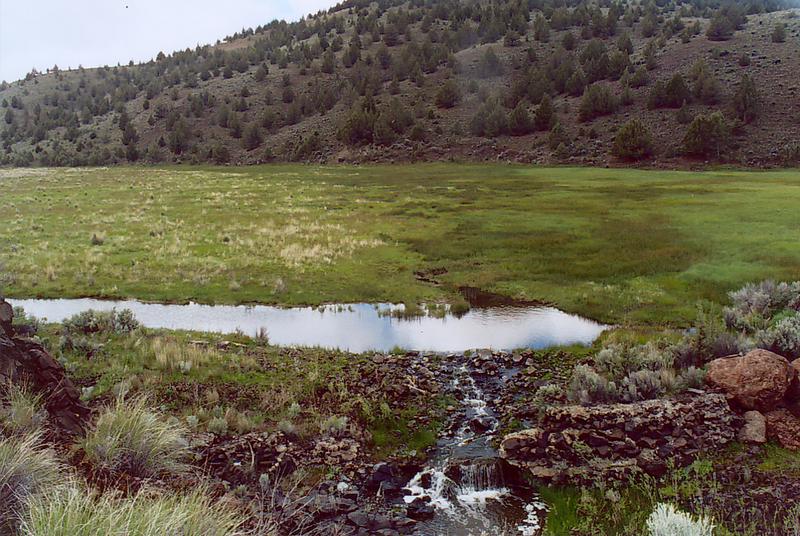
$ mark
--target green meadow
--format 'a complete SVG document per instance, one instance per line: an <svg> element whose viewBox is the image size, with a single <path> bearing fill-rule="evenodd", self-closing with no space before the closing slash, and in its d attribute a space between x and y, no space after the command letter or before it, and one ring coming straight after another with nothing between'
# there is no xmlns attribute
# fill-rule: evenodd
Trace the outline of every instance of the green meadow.
<svg viewBox="0 0 800 536"><path fill-rule="evenodd" d="M457 301L460 286L471 286L520 299L546 301L566 310L604 321L629 324L684 324L695 316L699 301L724 302L728 291L764 278L800 280L800 170L756 172L724 171L690 172L589 168L549 168L503 165L426 164L387 166L324 166L278 165L239 168L185 167L127 167L84 169L9 169L0 171L0 291L11 297L126 297L169 302L315 304L330 302L382 302L429 303ZM437 285L417 279L415 271L445 268Z"/></svg>

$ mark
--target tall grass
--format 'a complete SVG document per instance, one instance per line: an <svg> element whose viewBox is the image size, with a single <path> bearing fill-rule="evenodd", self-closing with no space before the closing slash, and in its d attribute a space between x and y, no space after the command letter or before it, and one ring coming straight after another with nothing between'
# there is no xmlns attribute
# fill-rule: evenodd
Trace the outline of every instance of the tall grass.
<svg viewBox="0 0 800 536"><path fill-rule="evenodd" d="M148 494L143 491L130 498L122 499L109 494L101 495L86 490L76 482L70 482L33 497L29 502L29 509L22 522L20 533L24 536L103 536L110 535L143 536L168 535L173 536L229 536L244 534L239 530L244 520L239 512L223 502L216 502L208 496L202 488L185 495Z"/></svg>
<svg viewBox="0 0 800 536"><path fill-rule="evenodd" d="M4 394L3 399L0 403L0 427L13 434L29 434L39 430L44 423L45 417L41 396L34 394L25 387L10 382L0 389Z"/></svg>
<svg viewBox="0 0 800 536"><path fill-rule="evenodd" d="M129 400L119 398L113 405L105 409L98 418L95 425L81 442L82 447L87 459L98 467L113 474L124 473L134 476L144 477L173 474L185 472L187 467L182 461L189 451L186 439L187 430L179 421L169 420L149 409L145 398Z"/></svg>
<svg viewBox="0 0 800 536"><path fill-rule="evenodd" d="M41 433L33 433L25 436L5 438L0 437L0 534L4 534L13 530L23 515L27 501L41 491L58 483L61 479L62 469L53 451L41 447Z"/></svg>

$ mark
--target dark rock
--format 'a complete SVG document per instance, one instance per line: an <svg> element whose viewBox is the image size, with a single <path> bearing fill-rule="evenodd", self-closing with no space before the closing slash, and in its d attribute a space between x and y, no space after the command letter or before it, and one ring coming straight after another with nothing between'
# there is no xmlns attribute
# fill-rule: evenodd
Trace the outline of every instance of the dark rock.
<svg viewBox="0 0 800 536"><path fill-rule="evenodd" d="M430 504L429 499L427 500L417 496L407 507L407 513L408 517L417 520L429 519L433 517L435 513L435 508Z"/></svg>

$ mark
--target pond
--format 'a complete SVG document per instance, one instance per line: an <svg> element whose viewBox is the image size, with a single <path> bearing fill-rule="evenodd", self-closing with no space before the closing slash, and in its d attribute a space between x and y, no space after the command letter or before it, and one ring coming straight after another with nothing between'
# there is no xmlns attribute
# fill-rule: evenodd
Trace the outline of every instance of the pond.
<svg viewBox="0 0 800 536"><path fill-rule="evenodd" d="M506 349L527 348L537 349L558 345L577 344L591 344L607 326L554 308L531 305L507 305L472 309L462 316L447 314L442 317L425 316L402 319L391 313L403 312L403 305L361 303L289 308L260 305L157 304L130 300L117 301L82 298L78 299L7 299L12 305L23 307L28 314L52 322L60 322L77 313L88 310L130 309L145 327L230 334L239 331L252 336L265 329L271 343L283 346L315 346L357 352L373 350L385 352L397 348L422 351L457 352L478 348Z"/></svg>

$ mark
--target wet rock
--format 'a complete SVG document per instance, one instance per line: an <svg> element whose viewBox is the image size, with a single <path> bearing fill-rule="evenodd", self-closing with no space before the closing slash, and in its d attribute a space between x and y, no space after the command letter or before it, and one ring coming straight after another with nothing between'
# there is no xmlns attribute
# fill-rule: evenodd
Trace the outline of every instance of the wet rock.
<svg viewBox="0 0 800 536"><path fill-rule="evenodd" d="M785 448L793 450L800 450L800 418L794 415L786 409L779 409L765 414L767 435L771 439L776 440Z"/></svg>
<svg viewBox="0 0 800 536"><path fill-rule="evenodd" d="M747 411L744 415L744 419L745 423L738 433L738 439L743 442L760 444L766 442L766 420L763 414L757 411Z"/></svg>
<svg viewBox="0 0 800 536"><path fill-rule="evenodd" d="M722 391L733 401L743 408L749 410L768 411L774 408L785 396L795 380L797 372L784 357L764 349L757 349L740 356L715 359L709 363L706 381L709 385Z"/></svg>
<svg viewBox="0 0 800 536"><path fill-rule="evenodd" d="M493 424L492 418L484 417L475 417L469 421L469 426L472 431L479 434L485 432L491 428Z"/></svg>
<svg viewBox="0 0 800 536"><path fill-rule="evenodd" d="M430 499L428 498L417 497L407 506L407 517L417 520L431 519L435 514L435 508L429 503Z"/></svg>

